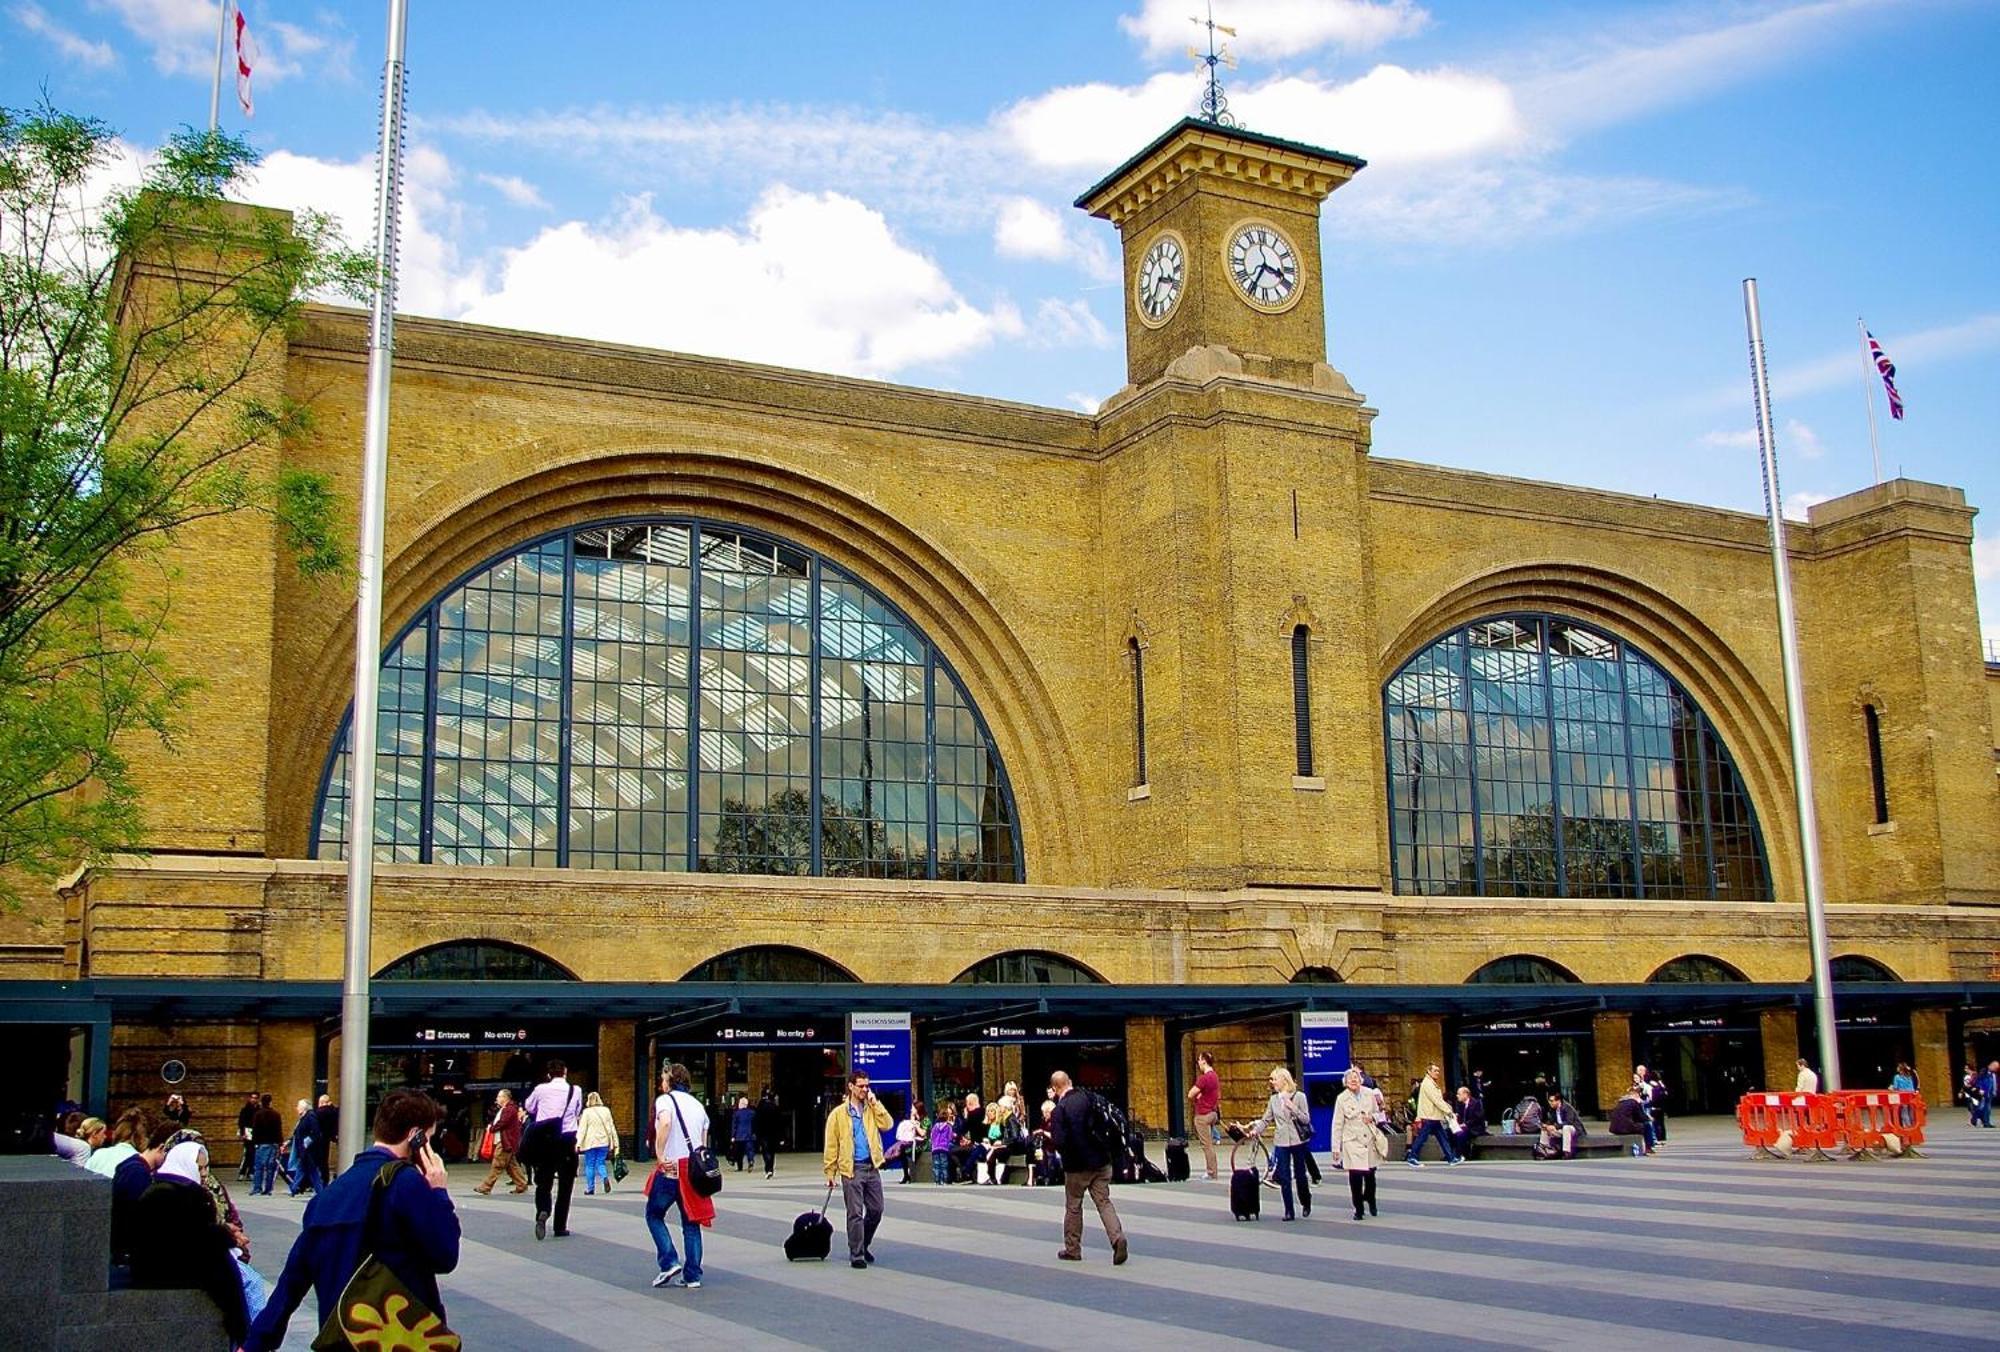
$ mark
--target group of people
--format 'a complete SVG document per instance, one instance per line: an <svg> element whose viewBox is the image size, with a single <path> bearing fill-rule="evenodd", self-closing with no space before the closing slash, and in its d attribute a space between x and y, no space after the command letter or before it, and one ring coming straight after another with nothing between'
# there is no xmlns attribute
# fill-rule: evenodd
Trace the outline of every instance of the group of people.
<svg viewBox="0 0 2000 1352"><path fill-rule="evenodd" d="M1991 1128L1994 1102L2000 1095L2000 1059L1991 1062L1982 1070L1969 1063L1965 1065L1961 1081L1961 1098L1969 1113L1969 1126Z"/></svg>

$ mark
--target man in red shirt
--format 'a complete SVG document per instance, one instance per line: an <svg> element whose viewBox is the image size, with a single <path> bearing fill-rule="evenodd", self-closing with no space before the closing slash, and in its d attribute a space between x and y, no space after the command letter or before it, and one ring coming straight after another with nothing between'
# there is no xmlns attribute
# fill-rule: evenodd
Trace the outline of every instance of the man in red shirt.
<svg viewBox="0 0 2000 1352"><path fill-rule="evenodd" d="M514 1102L512 1092L504 1088L498 1091L495 1117L491 1126L495 1134L494 1150L488 1176L473 1190L487 1196L503 1173L511 1180L513 1193L518 1194L528 1191L529 1181L516 1159L525 1126L523 1115Z"/></svg>
<svg viewBox="0 0 2000 1352"><path fill-rule="evenodd" d="M1208 1051L1196 1054L1198 1073L1194 1087L1187 1093L1193 1107L1193 1135L1199 1140L1205 1159L1205 1176L1209 1181L1219 1178L1215 1149L1215 1139L1219 1116L1220 1087L1212 1056Z"/></svg>

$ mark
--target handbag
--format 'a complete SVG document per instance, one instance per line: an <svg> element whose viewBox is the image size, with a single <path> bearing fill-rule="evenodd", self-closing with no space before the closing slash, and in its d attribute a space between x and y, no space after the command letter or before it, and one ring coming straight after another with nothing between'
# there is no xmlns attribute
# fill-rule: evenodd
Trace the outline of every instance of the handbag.
<svg viewBox="0 0 2000 1352"><path fill-rule="evenodd" d="M483 1161L490 1161L494 1158L496 1147L496 1132L494 1127L488 1126L484 1134L479 1151L479 1158Z"/></svg>
<svg viewBox="0 0 2000 1352"><path fill-rule="evenodd" d="M629 1173L629 1168L623 1156L617 1156L612 1163L612 1176L614 1181L621 1182L625 1181Z"/></svg>
<svg viewBox="0 0 2000 1352"><path fill-rule="evenodd" d="M393 1160L383 1165L374 1182L364 1226L362 1248L366 1256L342 1289L333 1310L310 1345L314 1352L341 1352L389 1347L414 1349L418 1352L461 1352L461 1340L376 1254L381 1208L396 1174L413 1167L408 1160Z"/></svg>
<svg viewBox="0 0 2000 1352"><path fill-rule="evenodd" d="M562 1122L567 1117L569 1104L577 1099L580 1093L576 1086L571 1086L570 1098L565 1103L564 1110L553 1117L537 1119L528 1126L516 1154L518 1161L531 1168L538 1169L554 1167L557 1163Z"/></svg>
<svg viewBox="0 0 2000 1352"><path fill-rule="evenodd" d="M695 1145L687 1131L676 1099L670 1091L669 1100L674 1109L676 1121L684 1140L688 1142L690 1150L686 1163L689 1183L694 1192L703 1197L712 1197L721 1190L723 1181L722 1168L712 1149L705 1144Z"/></svg>
<svg viewBox="0 0 2000 1352"><path fill-rule="evenodd" d="M1381 1160L1386 1160L1389 1155L1389 1142L1387 1136L1378 1125L1373 1131L1376 1155Z"/></svg>

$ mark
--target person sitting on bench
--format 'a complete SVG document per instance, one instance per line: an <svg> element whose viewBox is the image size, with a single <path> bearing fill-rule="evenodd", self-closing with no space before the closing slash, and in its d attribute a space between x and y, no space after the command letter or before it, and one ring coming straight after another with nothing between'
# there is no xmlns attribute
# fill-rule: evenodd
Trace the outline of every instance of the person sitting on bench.
<svg viewBox="0 0 2000 1352"><path fill-rule="evenodd" d="M1551 1091L1549 1098L1549 1105L1540 1122L1541 1146L1539 1153L1548 1158L1575 1159L1575 1142L1585 1129L1574 1107L1558 1092Z"/></svg>
<svg viewBox="0 0 2000 1352"><path fill-rule="evenodd" d="M1610 1130L1613 1135L1639 1137L1644 1143L1634 1142L1634 1153L1654 1154L1651 1133L1651 1125L1645 1114L1645 1102L1635 1087L1621 1097L1614 1106L1610 1115Z"/></svg>

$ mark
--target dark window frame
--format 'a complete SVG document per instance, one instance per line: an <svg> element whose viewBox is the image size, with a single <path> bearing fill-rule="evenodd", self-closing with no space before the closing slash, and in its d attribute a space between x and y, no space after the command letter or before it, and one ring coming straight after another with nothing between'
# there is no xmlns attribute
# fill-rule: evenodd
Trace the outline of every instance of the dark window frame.
<svg viewBox="0 0 2000 1352"><path fill-rule="evenodd" d="M1874 824L1885 825L1892 821L1888 799L1881 736L1879 708L1871 702L1863 705L1864 722L1871 782Z"/></svg>
<svg viewBox="0 0 2000 1352"><path fill-rule="evenodd" d="M1314 752L1312 734L1309 653L1311 639L1308 627L1302 623L1295 626L1291 638L1293 705L1295 728L1296 776L1310 779L1314 774Z"/></svg>

